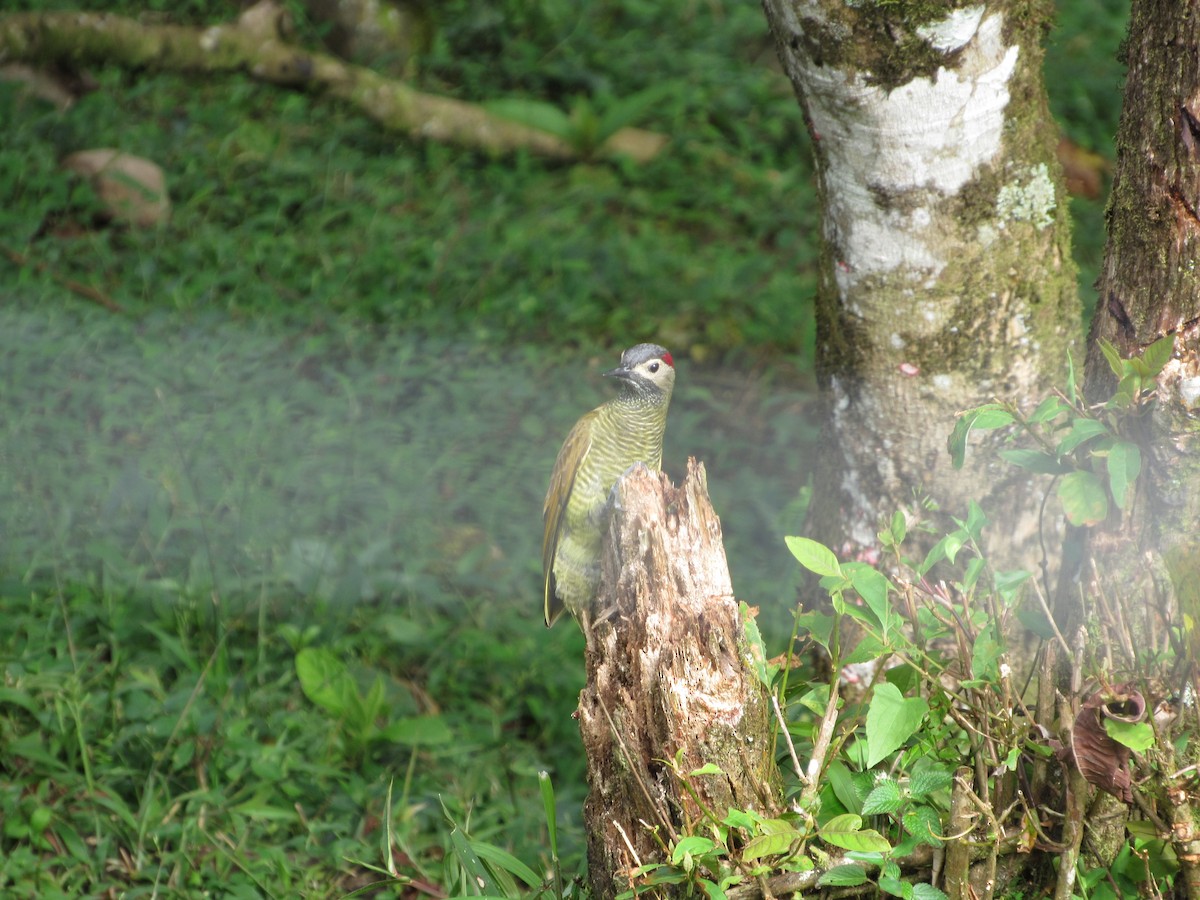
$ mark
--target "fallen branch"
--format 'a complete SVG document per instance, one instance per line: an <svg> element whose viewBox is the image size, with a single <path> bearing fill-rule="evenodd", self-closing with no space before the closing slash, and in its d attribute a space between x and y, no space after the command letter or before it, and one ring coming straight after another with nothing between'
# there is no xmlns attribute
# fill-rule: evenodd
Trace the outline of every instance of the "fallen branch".
<svg viewBox="0 0 1200 900"><path fill-rule="evenodd" d="M334 57L294 46L282 38L279 23L280 9L268 0L248 9L235 23L198 28L164 24L146 24L124 16L83 12L24 12L0 16L0 63L109 65L163 72L241 73L270 84L289 87L346 101L387 129L406 133L412 137L456 144L492 153L508 153L522 148L546 158L568 160L580 157L579 149L559 137L495 115L474 104L422 92L368 69L346 63ZM601 157L624 156L643 163L657 156L668 140L662 135L627 127L615 133L595 153Z"/></svg>

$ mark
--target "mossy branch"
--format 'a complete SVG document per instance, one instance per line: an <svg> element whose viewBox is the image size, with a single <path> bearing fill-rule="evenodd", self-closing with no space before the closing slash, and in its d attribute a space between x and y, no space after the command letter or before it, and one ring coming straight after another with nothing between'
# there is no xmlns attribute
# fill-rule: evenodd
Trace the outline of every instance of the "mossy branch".
<svg viewBox="0 0 1200 900"><path fill-rule="evenodd" d="M580 157L580 150L558 136L494 115L478 105L422 92L404 83L322 53L310 51L287 42L281 31L281 10L268 0L249 8L236 22L203 28L164 24L147 24L128 17L90 12L24 12L0 16L0 63L115 65L131 69L188 73L243 73L266 83L288 87L345 101L388 130L403 132L413 138L435 140L498 154L524 149L546 158L568 160ZM642 163L656 157L666 143L665 136L627 127L613 134L594 154L603 157L623 156Z"/></svg>

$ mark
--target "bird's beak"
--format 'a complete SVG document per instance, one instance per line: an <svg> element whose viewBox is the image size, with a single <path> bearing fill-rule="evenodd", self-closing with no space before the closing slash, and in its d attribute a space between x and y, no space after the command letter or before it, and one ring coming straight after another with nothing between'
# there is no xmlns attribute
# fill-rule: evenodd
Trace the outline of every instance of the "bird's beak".
<svg viewBox="0 0 1200 900"><path fill-rule="evenodd" d="M602 373L604 377L614 377L626 380L631 380L632 376L631 370L623 366Z"/></svg>

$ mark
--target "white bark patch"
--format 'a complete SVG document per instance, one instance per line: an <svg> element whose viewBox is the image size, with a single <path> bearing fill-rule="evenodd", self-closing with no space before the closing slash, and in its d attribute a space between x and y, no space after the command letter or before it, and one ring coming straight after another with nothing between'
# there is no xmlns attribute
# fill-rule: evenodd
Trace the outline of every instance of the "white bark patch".
<svg viewBox="0 0 1200 900"><path fill-rule="evenodd" d="M823 173L829 201L825 235L842 253L834 274L843 300L863 278L906 269L915 282L926 283L946 266L938 249L945 239L937 224L938 212L911 192L930 192L932 204L955 193L1000 154L1005 112L1010 96L1007 86L1016 66L1020 47L1004 45L1002 15L983 16L983 6L953 12L944 20L924 27L933 46L962 48L954 69L940 68L934 78L920 77L889 91L869 83L860 73L817 65L801 51L786 53L790 77L803 86L812 127L829 163Z"/></svg>
<svg viewBox="0 0 1200 900"><path fill-rule="evenodd" d="M916 29L917 33L934 47L944 52L952 52L962 47L973 38L977 31L985 11L983 4L953 11L944 19L939 22L921 26Z"/></svg>

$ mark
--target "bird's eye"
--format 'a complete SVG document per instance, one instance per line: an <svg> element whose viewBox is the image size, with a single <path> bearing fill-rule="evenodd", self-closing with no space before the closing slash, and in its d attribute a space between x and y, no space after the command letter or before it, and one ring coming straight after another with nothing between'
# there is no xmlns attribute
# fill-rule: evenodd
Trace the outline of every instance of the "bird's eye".
<svg viewBox="0 0 1200 900"><path fill-rule="evenodd" d="M652 363L647 367L652 374L657 372L659 369L659 364L657 361Z"/></svg>

